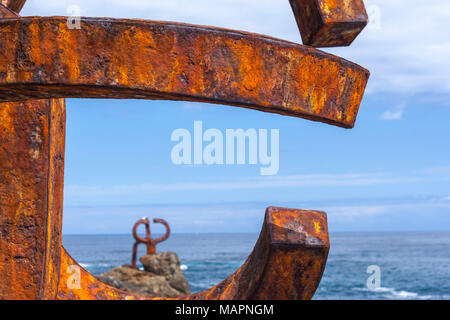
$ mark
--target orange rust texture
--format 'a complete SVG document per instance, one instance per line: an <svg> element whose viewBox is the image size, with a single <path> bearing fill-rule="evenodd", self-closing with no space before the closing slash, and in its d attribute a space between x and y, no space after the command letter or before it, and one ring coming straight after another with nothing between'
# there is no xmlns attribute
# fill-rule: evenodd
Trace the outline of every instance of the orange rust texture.
<svg viewBox="0 0 450 320"><path fill-rule="evenodd" d="M26 1L27 0L0 0L0 4L13 11L17 13L19 13L23 7Z"/></svg>
<svg viewBox="0 0 450 320"><path fill-rule="evenodd" d="M17 17L18 15L13 11L9 9L1 4L0 5L0 18L8 18Z"/></svg>
<svg viewBox="0 0 450 320"><path fill-rule="evenodd" d="M326 216L324 212L269 207L267 211L262 231L253 251L244 264L236 272L221 283L208 290L185 297L177 298L181 300L236 300L253 299L257 300L276 299L311 299L319 284L325 267L329 248L329 242ZM79 266L63 249L62 253L61 274L58 299L87 300L109 300L164 299L166 298L148 298L127 293L109 286L101 282ZM72 287L76 281L75 270L72 266L79 270L78 277L80 286L76 288Z"/></svg>
<svg viewBox="0 0 450 320"><path fill-rule="evenodd" d="M258 300L262 299L281 300L287 299L296 300L308 300L312 298L321 280L325 267L329 250L329 241L326 214L322 212L297 210L290 210L279 208L269 208L269 214L267 215L271 238L271 250L260 284L252 298Z"/></svg>
<svg viewBox="0 0 450 320"><path fill-rule="evenodd" d="M291 6L293 10L302 38L304 44L315 47L326 47L349 46L364 28L368 22L368 16L366 12L363 0L290 0Z"/></svg>
<svg viewBox="0 0 450 320"><path fill-rule="evenodd" d="M312 48L260 35L208 27L155 21L82 18L81 29L68 29L65 17L6 19L0 22L0 101L9 101L22 99L76 97L81 98L127 98L185 100L226 104L304 118L349 128L353 127L369 75L367 70L351 62Z"/></svg>
<svg viewBox="0 0 450 320"><path fill-rule="evenodd" d="M0 299L52 299L56 297L59 276L62 215L62 200L64 165L65 107L65 102L61 99L0 103L0 269Z"/></svg>
<svg viewBox="0 0 450 320"><path fill-rule="evenodd" d="M57 297L58 300L136 300L145 299L145 298L124 292L118 289L109 286L101 282L84 269L67 253L65 249L61 245L61 264L59 286Z"/></svg>

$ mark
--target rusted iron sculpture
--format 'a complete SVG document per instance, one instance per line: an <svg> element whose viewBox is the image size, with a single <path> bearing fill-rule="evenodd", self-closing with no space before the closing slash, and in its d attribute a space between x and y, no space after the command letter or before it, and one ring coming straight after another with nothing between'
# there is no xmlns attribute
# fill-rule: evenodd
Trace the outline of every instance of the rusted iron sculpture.
<svg viewBox="0 0 450 320"><path fill-rule="evenodd" d="M168 224L165 220L161 219L157 219L157 218L152 221L155 223L160 223L164 225L166 229L166 233L162 236L158 238L154 239L151 236L150 227L150 223L149 218L145 217L136 222L133 228L132 234L136 241L133 246L132 257L132 268L136 268L137 250L139 244L141 243L146 245L146 253L147 255L156 253L156 245L168 239L170 235L170 228ZM145 224L146 235L145 239L137 234L137 229L141 224Z"/></svg>
<svg viewBox="0 0 450 320"><path fill-rule="evenodd" d="M15 13L19 13L23 7L26 1L27 0L0 0L0 5L3 5L6 9L11 10L11 12ZM15 15L17 14L13 14Z"/></svg>
<svg viewBox="0 0 450 320"><path fill-rule="evenodd" d="M324 47L349 46L364 28L368 22L368 16L366 12L363 0L289 0L295 15L298 26L302 37L303 43L315 47Z"/></svg>
<svg viewBox="0 0 450 320"><path fill-rule="evenodd" d="M329 249L329 241L326 214L322 212L270 207L266 211L264 223L259 237L252 252L242 266L225 280L212 288L186 297L176 298L180 300L241 300L250 299L254 300L277 299L311 299L320 282L325 266ZM87 299L158 300L162 298L148 298L130 294L109 286L101 282L80 267L81 271L81 290L70 290L66 284L70 279L71 273L61 272L60 285L58 293L58 299L66 299L83 300ZM68 266L78 265L76 261L68 255L66 251L62 248L61 259L61 270L67 270Z"/></svg>
<svg viewBox="0 0 450 320"><path fill-rule="evenodd" d="M369 75L367 70L351 62L310 47L252 33L178 23L100 18L81 18L81 29L69 29L65 17L19 17L18 13L26 0L0 0L0 299L147 299L131 295L103 284L78 265L63 248L61 239L65 140L65 98L127 98L183 100L225 104L308 119L346 128L353 128ZM326 263L329 245L326 215L320 212L269 207L258 242L245 264L225 281L209 290L183 298L188 299L310 299L318 286ZM364 7L360 0L290 0L305 44L313 46L333 46L348 45L367 23ZM80 270L80 287L68 286L74 268Z"/></svg>

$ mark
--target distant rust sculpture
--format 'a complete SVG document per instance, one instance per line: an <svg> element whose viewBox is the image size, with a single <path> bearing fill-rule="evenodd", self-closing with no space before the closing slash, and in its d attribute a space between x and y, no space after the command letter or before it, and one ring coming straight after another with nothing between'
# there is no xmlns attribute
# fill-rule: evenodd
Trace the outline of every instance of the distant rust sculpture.
<svg viewBox="0 0 450 320"><path fill-rule="evenodd" d="M168 224L165 220L161 219L157 219L157 218L152 221L155 223L160 223L164 225L166 229L166 233L161 237L154 239L151 236L150 227L150 223L149 218L145 217L136 222L133 228L132 234L136 241L133 246L132 261L132 268L136 268L137 250L139 243L145 244L147 249L146 253L147 255L156 253L156 244L164 241L168 239L170 235L170 228ZM145 239L137 234L137 229L141 224L145 224L146 235Z"/></svg>
<svg viewBox="0 0 450 320"><path fill-rule="evenodd" d="M26 0L0 0L0 299L144 299L105 285L80 267L62 247L62 230L65 136L65 98L123 98L179 100L218 103L318 121L346 128L353 128L370 73L360 66L344 59L320 51L310 46L337 46L350 44L367 22L363 4L360 0L290 0L304 41L303 45L252 33L178 23L100 18L80 18L81 29L69 29L66 17L19 17L18 13ZM268 208L258 243L244 265L226 280L211 289L183 298L188 299L310 299L318 286L326 263L329 245L326 217L322 212L280 208ZM78 270L80 286L69 286L74 269Z"/></svg>

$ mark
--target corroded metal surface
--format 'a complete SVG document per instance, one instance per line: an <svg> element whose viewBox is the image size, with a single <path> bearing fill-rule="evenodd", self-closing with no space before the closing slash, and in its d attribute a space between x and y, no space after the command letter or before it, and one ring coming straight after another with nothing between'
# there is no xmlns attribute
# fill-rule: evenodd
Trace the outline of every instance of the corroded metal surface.
<svg viewBox="0 0 450 320"><path fill-rule="evenodd" d="M175 23L150 21L82 18L82 29L68 29L65 17L41 18L18 18L17 14L26 0L0 0L0 299L148 299L140 296L134 296L103 284L78 265L62 247L61 238L64 164L65 104L63 97L127 98L187 100L234 105L309 119L349 128L353 126L369 75L368 71L355 64L312 48L264 36L237 31ZM244 265L226 280L211 289L179 299L310 299L319 284L326 262L329 246L328 233L325 213L279 208L268 208L258 243ZM343 45L355 36L348 27L348 21L354 19L352 13L361 11L356 1L315 0L323 5L314 12L294 10L296 17L304 17L305 25L298 24L303 32L313 35L304 42L313 45ZM305 0L303 9L313 3ZM317 19L317 11L321 14L322 20ZM340 3L347 5L339 8L335 5Z"/></svg>
<svg viewBox="0 0 450 320"><path fill-rule="evenodd" d="M26 1L27 0L0 0L0 4L13 11L17 13L19 13L23 7Z"/></svg>
<svg viewBox="0 0 450 320"><path fill-rule="evenodd" d="M59 276L59 246L61 241L64 160L65 114L64 99L0 103L0 299L39 299L54 298Z"/></svg>
<svg viewBox="0 0 450 320"><path fill-rule="evenodd" d="M295 16L302 38L304 44L316 47L324 47L349 46L364 28L368 22L368 16L366 12L363 0L289 0Z"/></svg>
<svg viewBox="0 0 450 320"><path fill-rule="evenodd" d="M304 46L264 36L237 31L167 22L82 18L80 30L67 28L66 18L45 18L0 19L0 101L63 97L92 98L123 98L189 100L233 105L310 119L349 128L353 127L369 75L367 70L347 60Z"/></svg>
<svg viewBox="0 0 450 320"><path fill-rule="evenodd" d="M62 246L61 249L61 264L59 284L57 299L62 300L144 300L144 297L133 295L107 285L101 282L88 272L81 267L67 252Z"/></svg>
<svg viewBox="0 0 450 320"><path fill-rule="evenodd" d="M242 267L222 283L209 290L191 296L192 299L235 299L239 300L250 299L310 299L319 285L326 264L329 248L329 240L326 216L323 212L271 207L267 209L264 224L259 238L252 253Z"/></svg>
<svg viewBox="0 0 450 320"><path fill-rule="evenodd" d="M49 100L33 100L18 102L0 103L0 299L55 299L59 278L64 172L65 132L65 99L51 99ZM0 4L0 17L14 17L16 13Z"/></svg>
<svg viewBox="0 0 450 320"><path fill-rule="evenodd" d="M19 16L13 11L9 9L1 4L0 5L0 18L11 18Z"/></svg>
<svg viewBox="0 0 450 320"><path fill-rule="evenodd" d="M154 239L151 236L150 227L150 223L149 219L145 217L136 222L133 228L132 234L136 241L133 246L132 259L132 267L136 269L137 249L139 244L146 244L146 253L147 255L156 253L156 245L168 239L170 235L170 228L168 224L165 220L156 218L152 221L155 223L159 223L165 225L166 231L164 235L158 238ZM146 235L145 239L137 234L137 229L141 224L145 224Z"/></svg>
<svg viewBox="0 0 450 320"><path fill-rule="evenodd" d="M257 300L276 299L310 299L318 287L326 264L329 248L329 241L326 216L324 212L269 207L266 212L265 220L258 240L253 251L243 265L233 274L221 283L208 290L178 299L183 300L238 300L253 299ZM62 254L61 277L58 295L58 299L87 300L95 299L102 300L166 299L162 298L149 298L124 292L102 283L82 268L63 250ZM77 265L80 286L71 289L74 275L72 265Z"/></svg>

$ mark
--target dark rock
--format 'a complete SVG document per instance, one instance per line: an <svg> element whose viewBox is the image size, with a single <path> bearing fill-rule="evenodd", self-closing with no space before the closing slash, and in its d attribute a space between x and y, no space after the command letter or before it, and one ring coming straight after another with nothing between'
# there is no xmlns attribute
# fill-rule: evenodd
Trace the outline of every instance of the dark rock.
<svg viewBox="0 0 450 320"><path fill-rule="evenodd" d="M180 263L178 255L173 252L166 252L162 253L157 253L153 255L147 255L139 258L144 267L144 271L134 269L129 265L120 266L98 276L99 279L107 284L127 292L152 297L171 297L171 298L189 295L190 291L189 285L180 268Z"/></svg>

